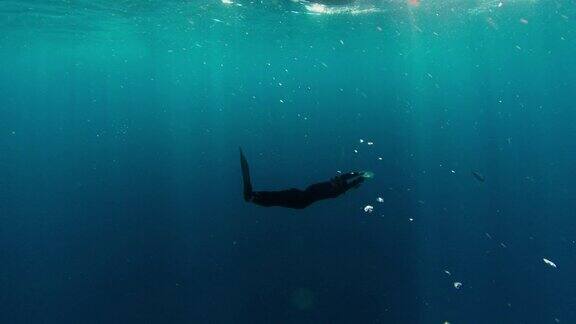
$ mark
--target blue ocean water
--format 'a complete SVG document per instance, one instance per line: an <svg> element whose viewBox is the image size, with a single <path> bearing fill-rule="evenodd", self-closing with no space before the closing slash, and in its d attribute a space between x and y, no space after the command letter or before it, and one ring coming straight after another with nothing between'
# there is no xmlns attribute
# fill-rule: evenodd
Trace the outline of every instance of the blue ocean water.
<svg viewBox="0 0 576 324"><path fill-rule="evenodd" d="M4 0L0 2L0 323L576 323L576 195L575 184L576 135L576 4L571 0L419 0L361 1L335 7L296 1L218 1ZM319 202L303 210L260 207L243 202L238 147L246 152L256 189L269 190L300 187L332 177L337 171L372 170L376 177L338 199ZM366 205L375 207L372 213L363 212Z"/></svg>

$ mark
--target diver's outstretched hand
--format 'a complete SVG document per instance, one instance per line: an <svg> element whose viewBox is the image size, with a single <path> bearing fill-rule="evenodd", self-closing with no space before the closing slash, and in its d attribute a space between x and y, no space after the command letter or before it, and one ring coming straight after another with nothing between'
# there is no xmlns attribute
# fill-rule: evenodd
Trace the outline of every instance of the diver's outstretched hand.
<svg viewBox="0 0 576 324"><path fill-rule="evenodd" d="M362 183L366 180L366 178L362 176L359 177L353 180L348 183L349 188L351 188L355 189L359 188Z"/></svg>

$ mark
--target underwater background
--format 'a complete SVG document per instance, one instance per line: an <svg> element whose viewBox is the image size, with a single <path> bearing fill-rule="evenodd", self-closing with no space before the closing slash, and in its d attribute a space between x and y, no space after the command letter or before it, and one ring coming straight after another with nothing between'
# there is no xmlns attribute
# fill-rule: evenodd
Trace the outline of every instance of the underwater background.
<svg viewBox="0 0 576 324"><path fill-rule="evenodd" d="M0 323L576 323L576 139L576 3L572 0L417 0L363 1L337 7L294 1L223 1L1 0L0 5ZM319 202L303 210L261 207L243 202L238 147L248 156L255 189L269 190L299 187L331 178L337 171L372 170L376 177L337 199Z"/></svg>

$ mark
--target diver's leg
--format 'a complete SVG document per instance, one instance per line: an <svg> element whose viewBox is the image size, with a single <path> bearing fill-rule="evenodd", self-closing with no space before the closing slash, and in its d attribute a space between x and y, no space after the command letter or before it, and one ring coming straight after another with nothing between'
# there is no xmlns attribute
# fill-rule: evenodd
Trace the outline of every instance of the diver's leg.
<svg viewBox="0 0 576 324"><path fill-rule="evenodd" d="M253 194L251 202L258 205L268 207L272 206L276 206L299 209L305 208L313 202L309 198L306 192L304 192L298 189L287 189L289 190L275 191L259 191L253 192Z"/></svg>
<svg viewBox="0 0 576 324"><path fill-rule="evenodd" d="M249 168L248 163L243 153L241 147L240 149L240 160L242 172L243 182L243 191L244 199L245 201L249 201L252 199L253 193L251 181L249 172Z"/></svg>

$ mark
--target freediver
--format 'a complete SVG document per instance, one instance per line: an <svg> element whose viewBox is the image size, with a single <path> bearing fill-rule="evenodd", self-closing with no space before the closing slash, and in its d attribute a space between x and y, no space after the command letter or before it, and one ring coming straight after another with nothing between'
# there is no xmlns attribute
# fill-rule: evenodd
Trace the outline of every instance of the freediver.
<svg viewBox="0 0 576 324"><path fill-rule="evenodd" d="M297 209L302 209L307 207L317 201L332 198L336 198L352 188L356 188L369 177L370 179L373 175L370 171L356 172L351 172L340 174L325 182L316 183L309 186L304 190L296 189L295 188L277 191L253 191L249 171L248 163L241 149L240 150L240 159L243 181L243 188L244 200L262 206L267 207L276 206Z"/></svg>

